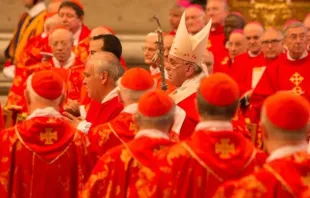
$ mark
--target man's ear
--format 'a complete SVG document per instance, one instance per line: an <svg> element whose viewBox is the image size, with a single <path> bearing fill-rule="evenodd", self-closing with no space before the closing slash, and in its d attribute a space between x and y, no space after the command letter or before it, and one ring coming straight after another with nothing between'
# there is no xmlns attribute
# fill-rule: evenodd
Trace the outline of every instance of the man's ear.
<svg viewBox="0 0 310 198"><path fill-rule="evenodd" d="M185 76L187 77L192 76L195 72L195 68L193 64L187 64L186 67L187 67L185 71Z"/></svg>
<svg viewBox="0 0 310 198"><path fill-rule="evenodd" d="M103 72L100 76L101 78L101 82L102 84L106 84L108 80L108 73L107 72Z"/></svg>

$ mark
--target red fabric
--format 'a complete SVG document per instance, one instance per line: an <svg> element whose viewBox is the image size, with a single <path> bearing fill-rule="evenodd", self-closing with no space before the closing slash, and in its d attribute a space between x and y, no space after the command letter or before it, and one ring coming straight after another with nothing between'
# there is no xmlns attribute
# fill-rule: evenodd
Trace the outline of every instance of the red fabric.
<svg viewBox="0 0 310 198"><path fill-rule="evenodd" d="M99 125L90 130L88 134L89 134L90 147L89 148L90 153L96 156L95 161L101 157L105 153L110 149L117 146L122 144L124 142L128 142L133 139L137 131L136 126L133 121L133 115L122 111L119 115L109 122Z"/></svg>
<svg viewBox="0 0 310 198"><path fill-rule="evenodd" d="M152 177L152 170L157 170L157 164L153 157L158 151L158 150L171 145L171 141L164 139L154 139L146 137L141 137L128 143L126 146L122 145L109 151L104 155L102 157L96 166L93 170L84 190L80 195L80 197L87 197L91 198L104 197L111 197L115 198L128 197L145 197L149 195L149 192L139 190L144 187L145 183L140 182L144 175L147 177Z"/></svg>
<svg viewBox="0 0 310 198"><path fill-rule="evenodd" d="M92 100L90 104L89 109L86 116L86 121L92 123L92 128L95 127L100 124L103 124L115 118L123 109L123 105L119 102L118 97L114 97L114 98L104 103L100 103L94 100Z"/></svg>
<svg viewBox="0 0 310 198"><path fill-rule="evenodd" d="M207 49L213 53L215 62L218 62L222 60L227 54L227 50L225 46L225 39L224 30L224 26L220 26L216 27L212 27L210 32L209 39L207 45Z"/></svg>
<svg viewBox="0 0 310 198"><path fill-rule="evenodd" d="M149 91L142 95L138 103L138 109L141 114L148 117L159 117L167 114L175 105L174 101L163 91L154 89L156 90Z"/></svg>
<svg viewBox="0 0 310 198"><path fill-rule="evenodd" d="M232 66L232 71L231 76L235 79L239 86L240 90L240 94L241 96L247 92L248 91L252 89L252 80L253 68L258 67L266 66L266 61L262 53L255 57L250 57L248 53L248 52L245 53L240 55L236 57Z"/></svg>
<svg viewBox="0 0 310 198"><path fill-rule="evenodd" d="M122 86L131 90L140 91L151 89L154 85L154 81L152 77L149 72L142 68L132 68L127 71L124 74L121 78L120 82Z"/></svg>
<svg viewBox="0 0 310 198"><path fill-rule="evenodd" d="M212 197L218 186L223 182L227 180L236 179L251 173L255 167L260 166L264 163L266 156L265 154L255 149L251 142L246 139L239 132L219 131L215 132L205 131L196 131L193 135L190 140L185 141L163 150L157 153L160 172L158 172L156 177L149 183L152 185L157 184L157 193L155 197L163 197L168 194L172 197L189 197L194 198L207 197Z"/></svg>
<svg viewBox="0 0 310 198"><path fill-rule="evenodd" d="M227 55L223 56L220 60L215 59L214 62L213 69L213 73L215 73L220 72L225 73L229 75L231 75L232 63L231 59L229 57L228 52L226 53L222 53Z"/></svg>
<svg viewBox="0 0 310 198"><path fill-rule="evenodd" d="M175 36L176 35L176 31L174 30L172 30L167 34Z"/></svg>
<svg viewBox="0 0 310 198"><path fill-rule="evenodd" d="M239 91L237 83L231 78L226 74L222 73L216 73L202 79L200 83L199 91L204 100L208 102L209 104L217 106L227 106L231 105L237 101L239 97Z"/></svg>
<svg viewBox="0 0 310 198"><path fill-rule="evenodd" d="M56 197L77 197L77 192L83 188L84 181L88 176L90 171L87 156L85 152L85 146L84 142L74 128L62 119L47 117L38 117L26 121L17 125L17 131L13 128L8 129L0 133L0 152L2 159L0 162L0 171L1 175L0 190L1 198L20 197L28 198L45 197L49 198ZM49 130L55 136L47 136ZM48 137L54 137L49 140Z"/></svg>
<svg viewBox="0 0 310 198"><path fill-rule="evenodd" d="M309 102L305 98L290 92L278 92L273 95L268 97L264 103L265 111L269 121L278 128L294 132L299 130L305 127L309 121L309 112L310 114Z"/></svg>
<svg viewBox="0 0 310 198"><path fill-rule="evenodd" d="M178 104L179 107L183 109L186 112L186 116L180 131L180 140L183 140L189 138L193 133L197 124L199 121L199 117L197 109L195 108L196 104L195 105L196 95L198 94L194 93L179 103Z"/></svg>
<svg viewBox="0 0 310 198"><path fill-rule="evenodd" d="M288 60L287 55L283 53L274 63L267 67L260 81L256 87L253 91L251 98L252 107L253 109L251 113L251 121L258 123L260 117L260 113L261 107L265 99L269 96L281 90L285 90L286 91L290 90L305 97L310 102L310 70L309 66L310 62L310 57L309 55L304 59L292 61ZM294 81L294 73L296 78L299 78L300 82L296 84L296 81Z"/></svg>
<svg viewBox="0 0 310 198"><path fill-rule="evenodd" d="M47 99L52 100L56 99L62 95L64 87L64 79L60 78L60 77L56 72L44 71L39 71L34 74L31 79L31 86L34 91L35 92L40 96Z"/></svg>
<svg viewBox="0 0 310 198"><path fill-rule="evenodd" d="M161 79L161 73L159 73L154 75L153 76L153 80L154 80L156 85L156 89L157 89L161 90L162 80L161 81L162 77ZM167 79L166 78L167 90L165 91L168 95L169 94L177 88Z"/></svg>
<svg viewBox="0 0 310 198"><path fill-rule="evenodd" d="M304 152L299 152L287 157L286 157L272 161L266 164L258 171L248 176L236 181L228 182L223 185L219 188L215 197L224 197L229 198L242 196L243 197L270 198L273 197L289 198L298 197L310 197L309 187L309 183L310 159L308 154Z"/></svg>

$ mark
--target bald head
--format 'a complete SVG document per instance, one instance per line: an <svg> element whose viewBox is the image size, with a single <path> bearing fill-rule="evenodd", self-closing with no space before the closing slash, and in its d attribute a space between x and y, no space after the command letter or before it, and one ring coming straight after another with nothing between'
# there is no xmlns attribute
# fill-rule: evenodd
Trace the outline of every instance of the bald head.
<svg viewBox="0 0 310 198"><path fill-rule="evenodd" d="M73 44L73 36L72 32L66 29L55 29L49 36L49 42L51 49L52 47L52 52L54 56L61 64L65 64L69 58L70 58Z"/></svg>
<svg viewBox="0 0 310 198"><path fill-rule="evenodd" d="M155 66L153 63L153 60L152 60L156 53L158 47L157 46L156 42L158 38L157 34L153 32L152 32L148 34L147 35L145 40L144 49L144 60L145 64Z"/></svg>
<svg viewBox="0 0 310 198"><path fill-rule="evenodd" d="M248 45L249 51L253 54L257 54L260 52L261 48L261 43L260 39L264 32L264 28L261 24L254 22L247 24L244 28L244 34L246 37L248 41Z"/></svg>
<svg viewBox="0 0 310 198"><path fill-rule="evenodd" d="M99 26L93 29L92 30L90 33L90 35L89 35L91 38L95 36L109 34L113 34L112 32L105 27L103 26Z"/></svg>
<svg viewBox="0 0 310 198"><path fill-rule="evenodd" d="M270 28L265 31L261 38L262 48L262 52L264 55L266 59L274 59L278 57L283 51L284 50L283 45L283 41L284 37L281 31L278 30L273 28Z"/></svg>
<svg viewBox="0 0 310 198"><path fill-rule="evenodd" d="M63 1L64 0L53 0L48 4L47 11L49 13L57 13L60 6Z"/></svg>
<svg viewBox="0 0 310 198"><path fill-rule="evenodd" d="M186 16L185 14L185 21L187 29L190 34L195 34L202 30L205 25L205 13L202 7L198 5L193 5L185 9Z"/></svg>
<svg viewBox="0 0 310 198"><path fill-rule="evenodd" d="M46 19L44 23L44 32L48 34L49 34L54 31L57 26L61 26L59 25L61 24L60 17L57 14L53 15L53 16Z"/></svg>
<svg viewBox="0 0 310 198"><path fill-rule="evenodd" d="M208 0L206 7L206 12L207 20L208 20L212 19L212 23L215 25L223 25L224 23L224 21L229 12L228 5L226 0Z"/></svg>

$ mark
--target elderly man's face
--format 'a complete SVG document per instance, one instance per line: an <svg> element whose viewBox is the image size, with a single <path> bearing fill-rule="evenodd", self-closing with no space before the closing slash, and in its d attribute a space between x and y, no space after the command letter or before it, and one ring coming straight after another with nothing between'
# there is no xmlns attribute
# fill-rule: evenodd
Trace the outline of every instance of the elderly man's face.
<svg viewBox="0 0 310 198"><path fill-rule="evenodd" d="M158 48L156 43L157 39L157 37L156 35L152 36L147 36L143 49L144 53L144 60L145 64L150 65L154 64L153 63L153 59L157 51L157 47Z"/></svg>
<svg viewBox="0 0 310 198"><path fill-rule="evenodd" d="M305 28L303 27L299 27L295 28L289 28L285 36L285 43L290 54L296 56L293 58L298 58L302 56L302 55L306 49L307 44L306 41L306 36L307 32Z"/></svg>
<svg viewBox="0 0 310 198"><path fill-rule="evenodd" d="M76 13L75 10L70 7L63 7L59 10L58 14L60 18L61 22L61 24L67 28L74 33L80 28L82 23L81 20Z"/></svg>
<svg viewBox="0 0 310 198"><path fill-rule="evenodd" d="M176 57L169 55L168 62L167 66L166 64L166 69L168 76L168 77L172 84L176 86L176 87L180 87L184 82L186 80L187 76L186 74L189 66L185 64L184 65L184 61Z"/></svg>
<svg viewBox="0 0 310 198"><path fill-rule="evenodd" d="M65 62L70 58L72 50L73 41L72 34L66 30L65 31L59 30L55 30L55 32L51 34L50 44L54 57L60 62Z"/></svg>
<svg viewBox="0 0 310 198"><path fill-rule="evenodd" d="M228 49L229 55L232 60L234 60L235 57L241 54L246 52L247 50L248 45L247 44L247 40L243 34L239 33L234 33L230 35L228 43Z"/></svg>
<svg viewBox="0 0 310 198"><path fill-rule="evenodd" d="M244 33L248 41L248 47L249 51L255 54L259 53L261 49L261 43L260 39L263 33L264 33L263 29L260 25L254 24L248 24L244 29Z"/></svg>
<svg viewBox="0 0 310 198"><path fill-rule="evenodd" d="M274 31L266 31L262 37L261 39L262 45L262 51L266 59L273 59L279 56L283 51L283 37L280 32Z"/></svg>
<svg viewBox="0 0 310 198"><path fill-rule="evenodd" d="M170 25L173 30L176 30L178 27L181 19L182 13L182 12L181 8L174 8L170 10L169 15L169 19Z"/></svg>
<svg viewBox="0 0 310 198"><path fill-rule="evenodd" d="M206 20L212 19L212 23L214 24L221 25L223 24L226 16L227 16L228 12L225 7L226 6L224 2L215 0L209 0L206 7L206 15L208 19Z"/></svg>
<svg viewBox="0 0 310 198"><path fill-rule="evenodd" d="M186 14L185 21L188 32L192 34L196 34L197 33L201 30L202 30L205 25L205 16L203 11L199 9L194 7L189 7L191 8L186 9Z"/></svg>

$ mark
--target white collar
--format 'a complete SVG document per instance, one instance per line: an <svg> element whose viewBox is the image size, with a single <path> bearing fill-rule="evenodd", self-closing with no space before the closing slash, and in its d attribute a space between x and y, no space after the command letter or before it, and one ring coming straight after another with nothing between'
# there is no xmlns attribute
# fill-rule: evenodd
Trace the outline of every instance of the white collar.
<svg viewBox="0 0 310 198"><path fill-rule="evenodd" d="M44 32L41 34L41 38L46 38L48 36L46 32Z"/></svg>
<svg viewBox="0 0 310 198"><path fill-rule="evenodd" d="M135 136L135 139L142 137L147 137L155 139L165 139L169 140L170 139L168 135L168 134L165 133L159 130L155 129L145 129L143 130L139 130Z"/></svg>
<svg viewBox="0 0 310 198"><path fill-rule="evenodd" d="M305 142L304 144L294 145L284 146L277 149L270 154L266 161L268 163L274 160L279 159L285 157L286 157L293 154L301 151L305 151L306 153L308 145Z"/></svg>
<svg viewBox="0 0 310 198"><path fill-rule="evenodd" d="M199 123L198 123L195 129L195 131L202 130L215 131L213 132L222 131L233 131L233 126L231 122L229 121L203 121Z"/></svg>
<svg viewBox="0 0 310 198"><path fill-rule="evenodd" d="M106 97L102 100L101 104L102 104L109 101L118 96L117 91L118 91L118 87L115 88L105 96Z"/></svg>
<svg viewBox="0 0 310 198"><path fill-rule="evenodd" d="M149 70L150 70L151 75L155 75L160 73L160 68L159 67L153 68L155 67L150 66Z"/></svg>
<svg viewBox="0 0 310 198"><path fill-rule="evenodd" d="M137 112L138 108L138 104L136 103L132 103L134 104L131 104L125 107L122 112L128 113L131 114L135 114Z"/></svg>
<svg viewBox="0 0 310 198"><path fill-rule="evenodd" d="M287 55L288 60L293 61L303 59L307 57L308 56L308 52L309 51L305 50L301 57L298 59L296 59L292 58L288 50Z"/></svg>
<svg viewBox="0 0 310 198"><path fill-rule="evenodd" d="M60 67L67 69L69 69L73 64L75 60L76 56L72 51L71 54L69 58L64 65L61 66L58 60L53 56L52 59L53 62L55 67L58 68L62 68Z"/></svg>
<svg viewBox="0 0 310 198"><path fill-rule="evenodd" d="M181 87L180 87L176 89L181 89L181 90L185 88L188 88L197 89L199 85L201 80L205 75L205 73L201 72L203 73L199 73L201 74L195 76L192 78L185 80L183 84L182 83ZM194 85L196 87L191 87Z"/></svg>
<svg viewBox="0 0 310 198"><path fill-rule="evenodd" d="M248 51L248 55L252 58L253 58L257 57L260 53L260 52L256 54L255 54L250 51Z"/></svg>
<svg viewBox="0 0 310 198"><path fill-rule="evenodd" d="M62 117L60 113L55 109L52 107L48 107L41 109L37 109L33 111L29 116L28 114L27 120L37 117L53 117L60 118Z"/></svg>
<svg viewBox="0 0 310 198"><path fill-rule="evenodd" d="M40 2L38 3L32 7L32 8L28 10L28 14L32 17L34 17L38 15L40 13L46 9L45 3L44 2Z"/></svg>
<svg viewBox="0 0 310 198"><path fill-rule="evenodd" d="M77 30L73 36L74 44L74 46L78 46L81 32L82 32L82 24L81 27Z"/></svg>

